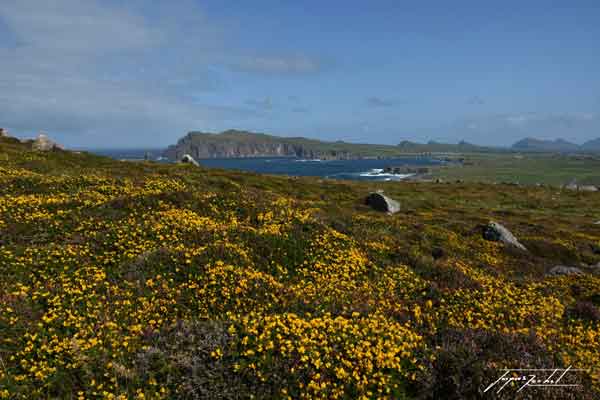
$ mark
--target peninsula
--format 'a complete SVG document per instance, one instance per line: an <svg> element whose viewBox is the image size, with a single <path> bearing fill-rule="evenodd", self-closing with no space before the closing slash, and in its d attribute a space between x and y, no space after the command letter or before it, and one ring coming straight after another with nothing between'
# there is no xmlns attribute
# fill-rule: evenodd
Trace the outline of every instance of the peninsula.
<svg viewBox="0 0 600 400"><path fill-rule="evenodd" d="M281 157L291 157L307 159L349 159L372 158L389 158L409 154L419 154L435 152L454 152L458 153L479 151L484 152L490 149L463 142L456 144L444 144L433 142L422 144L404 141L398 145L366 144L350 143L342 141L329 142L301 137L283 137L238 130L228 130L217 134L192 131L182 138L174 145L168 147L162 156L172 160L178 160L187 153L196 159L211 158Z"/></svg>

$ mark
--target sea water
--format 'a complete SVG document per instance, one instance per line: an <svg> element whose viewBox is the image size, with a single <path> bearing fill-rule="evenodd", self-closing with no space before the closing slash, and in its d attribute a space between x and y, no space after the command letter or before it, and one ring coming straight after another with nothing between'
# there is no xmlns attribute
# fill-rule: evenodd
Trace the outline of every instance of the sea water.
<svg viewBox="0 0 600 400"><path fill-rule="evenodd" d="M275 157L245 158L224 158L202 159L197 160L202 166L217 168L248 171L264 174L271 174L295 176L312 176L335 179L366 180L391 181L406 179L414 174L396 174L383 172L386 167L411 166L428 166L441 165L443 161L427 157L416 157L408 156L391 159L328 160L287 158ZM160 156L161 150L128 149L126 150L87 150L93 153L103 155L122 160L143 160L147 152L150 160L168 162Z"/></svg>

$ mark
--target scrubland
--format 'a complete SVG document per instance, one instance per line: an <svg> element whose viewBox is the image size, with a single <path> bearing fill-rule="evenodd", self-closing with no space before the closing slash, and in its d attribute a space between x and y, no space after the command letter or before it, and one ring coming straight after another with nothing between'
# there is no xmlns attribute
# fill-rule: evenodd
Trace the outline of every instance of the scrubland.
<svg viewBox="0 0 600 400"><path fill-rule="evenodd" d="M549 187L520 187L507 185L407 183L364 183L267 176L178 165L118 162L96 156L61 151L33 152L6 138L0 146L0 398L30 399L305 398L515 398L515 389L483 394L484 388L500 376L500 368L578 368L582 388L526 388L518 398L598 398L600 386L600 276L593 266L600 262L600 224L600 194L571 192ZM502 222L530 251L524 252L482 239L480 226L492 219ZM364 196L377 188L401 202L402 210L393 216L373 211L363 204ZM582 267L584 275L548 277L546 271L558 264Z"/></svg>

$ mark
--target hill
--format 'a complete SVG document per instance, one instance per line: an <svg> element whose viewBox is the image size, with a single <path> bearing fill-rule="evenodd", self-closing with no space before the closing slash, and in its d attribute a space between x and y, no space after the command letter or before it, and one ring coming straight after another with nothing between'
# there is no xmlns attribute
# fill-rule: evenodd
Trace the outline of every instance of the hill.
<svg viewBox="0 0 600 400"><path fill-rule="evenodd" d="M294 157L308 159L346 159L369 158L389 158L406 154L423 153L444 153L485 152L500 151L496 149L477 146L464 142L457 144L445 144L432 141L426 144L404 141L397 146L385 145L348 143L343 141L329 142L299 137L282 137L236 130L229 130L218 134L195 132L191 132L179 140L177 144L169 147L163 155L172 160L178 160L185 154L189 154L196 158L261 157Z"/></svg>
<svg viewBox="0 0 600 400"><path fill-rule="evenodd" d="M290 398L480 398L484 389L503 374L502 368L578 368L562 379L583 385L579 388L526 388L520 393L531 398L599 398L600 356L599 268L600 256L599 194L507 185L349 182L269 176L196 167L184 164L134 163L56 149L40 153L15 140L0 139L0 398L20 399L43 398L167 399ZM528 251L519 250L487 239L483 227L493 218L511 230ZM365 196L379 188L402 205L400 212L390 215L376 212L364 204ZM548 272L557 264L581 267L580 275L548 276ZM489 398L514 398L517 387L508 387Z"/></svg>
<svg viewBox="0 0 600 400"><path fill-rule="evenodd" d="M399 153L395 146L346 143L342 141L328 142L298 137L280 137L244 131L229 130L218 134L195 132L191 132L178 141L176 145L171 146L165 151L164 156L172 160L179 159L185 154L189 154L196 158L258 157L294 157L308 159L348 159L368 157L390 157Z"/></svg>
<svg viewBox="0 0 600 400"><path fill-rule="evenodd" d="M402 152L421 153L477 153L504 152L507 150L500 148L479 146L465 141L461 141L457 144L442 143L434 141L430 141L424 144L405 140L398 144L398 146Z"/></svg>
<svg viewBox="0 0 600 400"><path fill-rule="evenodd" d="M576 152L580 150L580 146L562 139L550 140L543 140L532 138L525 138L512 145L511 149L516 151L533 152Z"/></svg>
<svg viewBox="0 0 600 400"><path fill-rule="evenodd" d="M586 151L595 152L600 152L600 138L596 138L598 139L591 140L586 142L581 146L582 150Z"/></svg>

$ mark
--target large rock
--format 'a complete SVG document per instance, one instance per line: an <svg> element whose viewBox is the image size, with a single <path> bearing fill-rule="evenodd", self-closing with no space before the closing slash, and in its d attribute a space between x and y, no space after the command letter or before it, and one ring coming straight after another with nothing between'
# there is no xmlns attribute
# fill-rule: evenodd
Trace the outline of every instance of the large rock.
<svg viewBox="0 0 600 400"><path fill-rule="evenodd" d="M187 163L192 164L196 166L199 166L199 164L192 156L188 154L184 154L181 159L180 162L183 163Z"/></svg>
<svg viewBox="0 0 600 400"><path fill-rule="evenodd" d="M2 128L0 128L0 137L7 137L8 135L8 131L6 129Z"/></svg>
<svg viewBox="0 0 600 400"><path fill-rule="evenodd" d="M509 230L502 225L494 221L490 221L488 225L484 228L483 235L484 239L491 241L500 241L505 244L513 246L525 251L528 251Z"/></svg>
<svg viewBox="0 0 600 400"><path fill-rule="evenodd" d="M547 275L550 276L575 275L582 275L583 271L579 269L580 268L559 265L554 267L549 271Z"/></svg>
<svg viewBox="0 0 600 400"><path fill-rule="evenodd" d="M43 134L39 134L37 138L33 141L32 146L33 149L39 151L48 151L56 149L61 149L62 147L50 139L47 135L42 133Z"/></svg>
<svg viewBox="0 0 600 400"><path fill-rule="evenodd" d="M597 187L593 185L579 185L575 183L571 183L569 184L564 186L564 189L575 191L594 192L595 192L599 191L598 187Z"/></svg>
<svg viewBox="0 0 600 400"><path fill-rule="evenodd" d="M400 209L400 203L386 196L382 193L378 192L374 192L369 194L365 200L365 204L370 206L377 211L386 212L390 214L397 213Z"/></svg>
<svg viewBox="0 0 600 400"><path fill-rule="evenodd" d="M599 262L595 264L592 264L588 265L588 268L590 268L594 270L600 270L600 262Z"/></svg>

